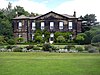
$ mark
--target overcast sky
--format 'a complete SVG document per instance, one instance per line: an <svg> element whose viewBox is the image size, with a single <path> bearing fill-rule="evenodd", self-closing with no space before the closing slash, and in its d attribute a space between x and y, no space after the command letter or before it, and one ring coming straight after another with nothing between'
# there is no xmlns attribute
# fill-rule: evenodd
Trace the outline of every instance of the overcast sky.
<svg viewBox="0 0 100 75"><path fill-rule="evenodd" d="M78 18L81 14L82 15L84 16L86 14L94 14L98 17L95 17L99 20L97 21L100 21L100 1L98 0L0 0L0 8L6 8L8 4L8 2L11 2L13 7L17 5L19 5L23 7L25 7L23 8L29 12L32 12L42 14L46 13L50 11L52 11L56 12L60 14L60 13L62 14L66 14L73 15L73 12L76 11L77 15Z"/></svg>

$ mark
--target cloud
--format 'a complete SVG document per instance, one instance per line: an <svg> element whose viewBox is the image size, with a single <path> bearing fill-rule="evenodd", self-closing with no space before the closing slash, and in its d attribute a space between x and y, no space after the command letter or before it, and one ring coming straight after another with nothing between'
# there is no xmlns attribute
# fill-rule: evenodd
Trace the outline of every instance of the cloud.
<svg viewBox="0 0 100 75"><path fill-rule="evenodd" d="M49 11L45 4L36 2L31 0L20 0L18 1L13 3L13 7L14 6L18 5L24 7L24 9L30 12L38 13L43 14L44 14L44 13Z"/></svg>
<svg viewBox="0 0 100 75"><path fill-rule="evenodd" d="M67 3L67 1L61 4L56 8L55 9L54 11L56 12L63 13L71 14L72 15L75 10L77 13L77 17L79 17L81 15L85 16L83 15L88 14L95 14L100 22L100 17L99 4L99 0L73 0L69 1Z"/></svg>

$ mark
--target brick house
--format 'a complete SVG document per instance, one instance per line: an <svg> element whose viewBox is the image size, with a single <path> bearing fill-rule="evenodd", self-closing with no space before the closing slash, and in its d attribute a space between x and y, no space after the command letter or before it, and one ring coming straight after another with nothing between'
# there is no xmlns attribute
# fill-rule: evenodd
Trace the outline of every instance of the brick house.
<svg viewBox="0 0 100 75"><path fill-rule="evenodd" d="M25 41L34 40L34 34L37 28L41 30L44 30L45 29L51 33L50 36L50 38L54 37L54 33L58 31L63 32L73 32L73 35L71 35L74 39L75 37L78 33L81 33L81 20L78 18L76 18L76 12L74 12L73 16L65 14L59 14L52 11L50 12L49 12L45 14L35 17L27 17L23 15L20 16L12 19L13 30L14 36L15 37L23 37ZM49 39L50 43L53 43L53 40ZM44 38L44 35L43 36Z"/></svg>

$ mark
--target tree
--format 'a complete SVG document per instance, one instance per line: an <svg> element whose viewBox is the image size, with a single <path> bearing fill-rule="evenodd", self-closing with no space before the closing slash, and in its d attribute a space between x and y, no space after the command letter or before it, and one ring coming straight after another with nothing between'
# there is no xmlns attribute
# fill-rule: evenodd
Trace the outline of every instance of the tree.
<svg viewBox="0 0 100 75"><path fill-rule="evenodd" d="M94 36L91 41L92 43L96 43L100 42L100 34L99 34L95 36Z"/></svg>
<svg viewBox="0 0 100 75"><path fill-rule="evenodd" d="M79 17L83 20L82 25L82 31L84 32L90 30L91 26L94 26L96 23L96 19L97 21L95 14L87 14L83 17L81 16Z"/></svg>
<svg viewBox="0 0 100 75"><path fill-rule="evenodd" d="M65 38L62 36L58 36L56 40L58 41L56 42L63 43L65 42Z"/></svg>

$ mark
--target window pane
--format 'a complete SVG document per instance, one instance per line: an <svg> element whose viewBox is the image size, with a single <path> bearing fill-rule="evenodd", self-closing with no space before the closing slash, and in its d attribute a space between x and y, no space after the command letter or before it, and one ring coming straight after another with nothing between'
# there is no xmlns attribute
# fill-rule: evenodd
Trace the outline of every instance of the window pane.
<svg viewBox="0 0 100 75"><path fill-rule="evenodd" d="M43 31L44 27L44 22L41 22L41 28Z"/></svg>
<svg viewBox="0 0 100 75"><path fill-rule="evenodd" d="M50 29L54 29L54 22L50 22Z"/></svg>
<svg viewBox="0 0 100 75"><path fill-rule="evenodd" d="M35 24L36 23L32 22L32 30L35 30Z"/></svg>
<svg viewBox="0 0 100 75"><path fill-rule="evenodd" d="M59 22L59 29L63 29L63 22Z"/></svg>
<svg viewBox="0 0 100 75"><path fill-rule="evenodd" d="M22 23L20 21L18 26L20 30L21 28L22 30Z"/></svg>
<svg viewBox="0 0 100 75"><path fill-rule="evenodd" d="M69 29L72 29L72 22L69 22Z"/></svg>

